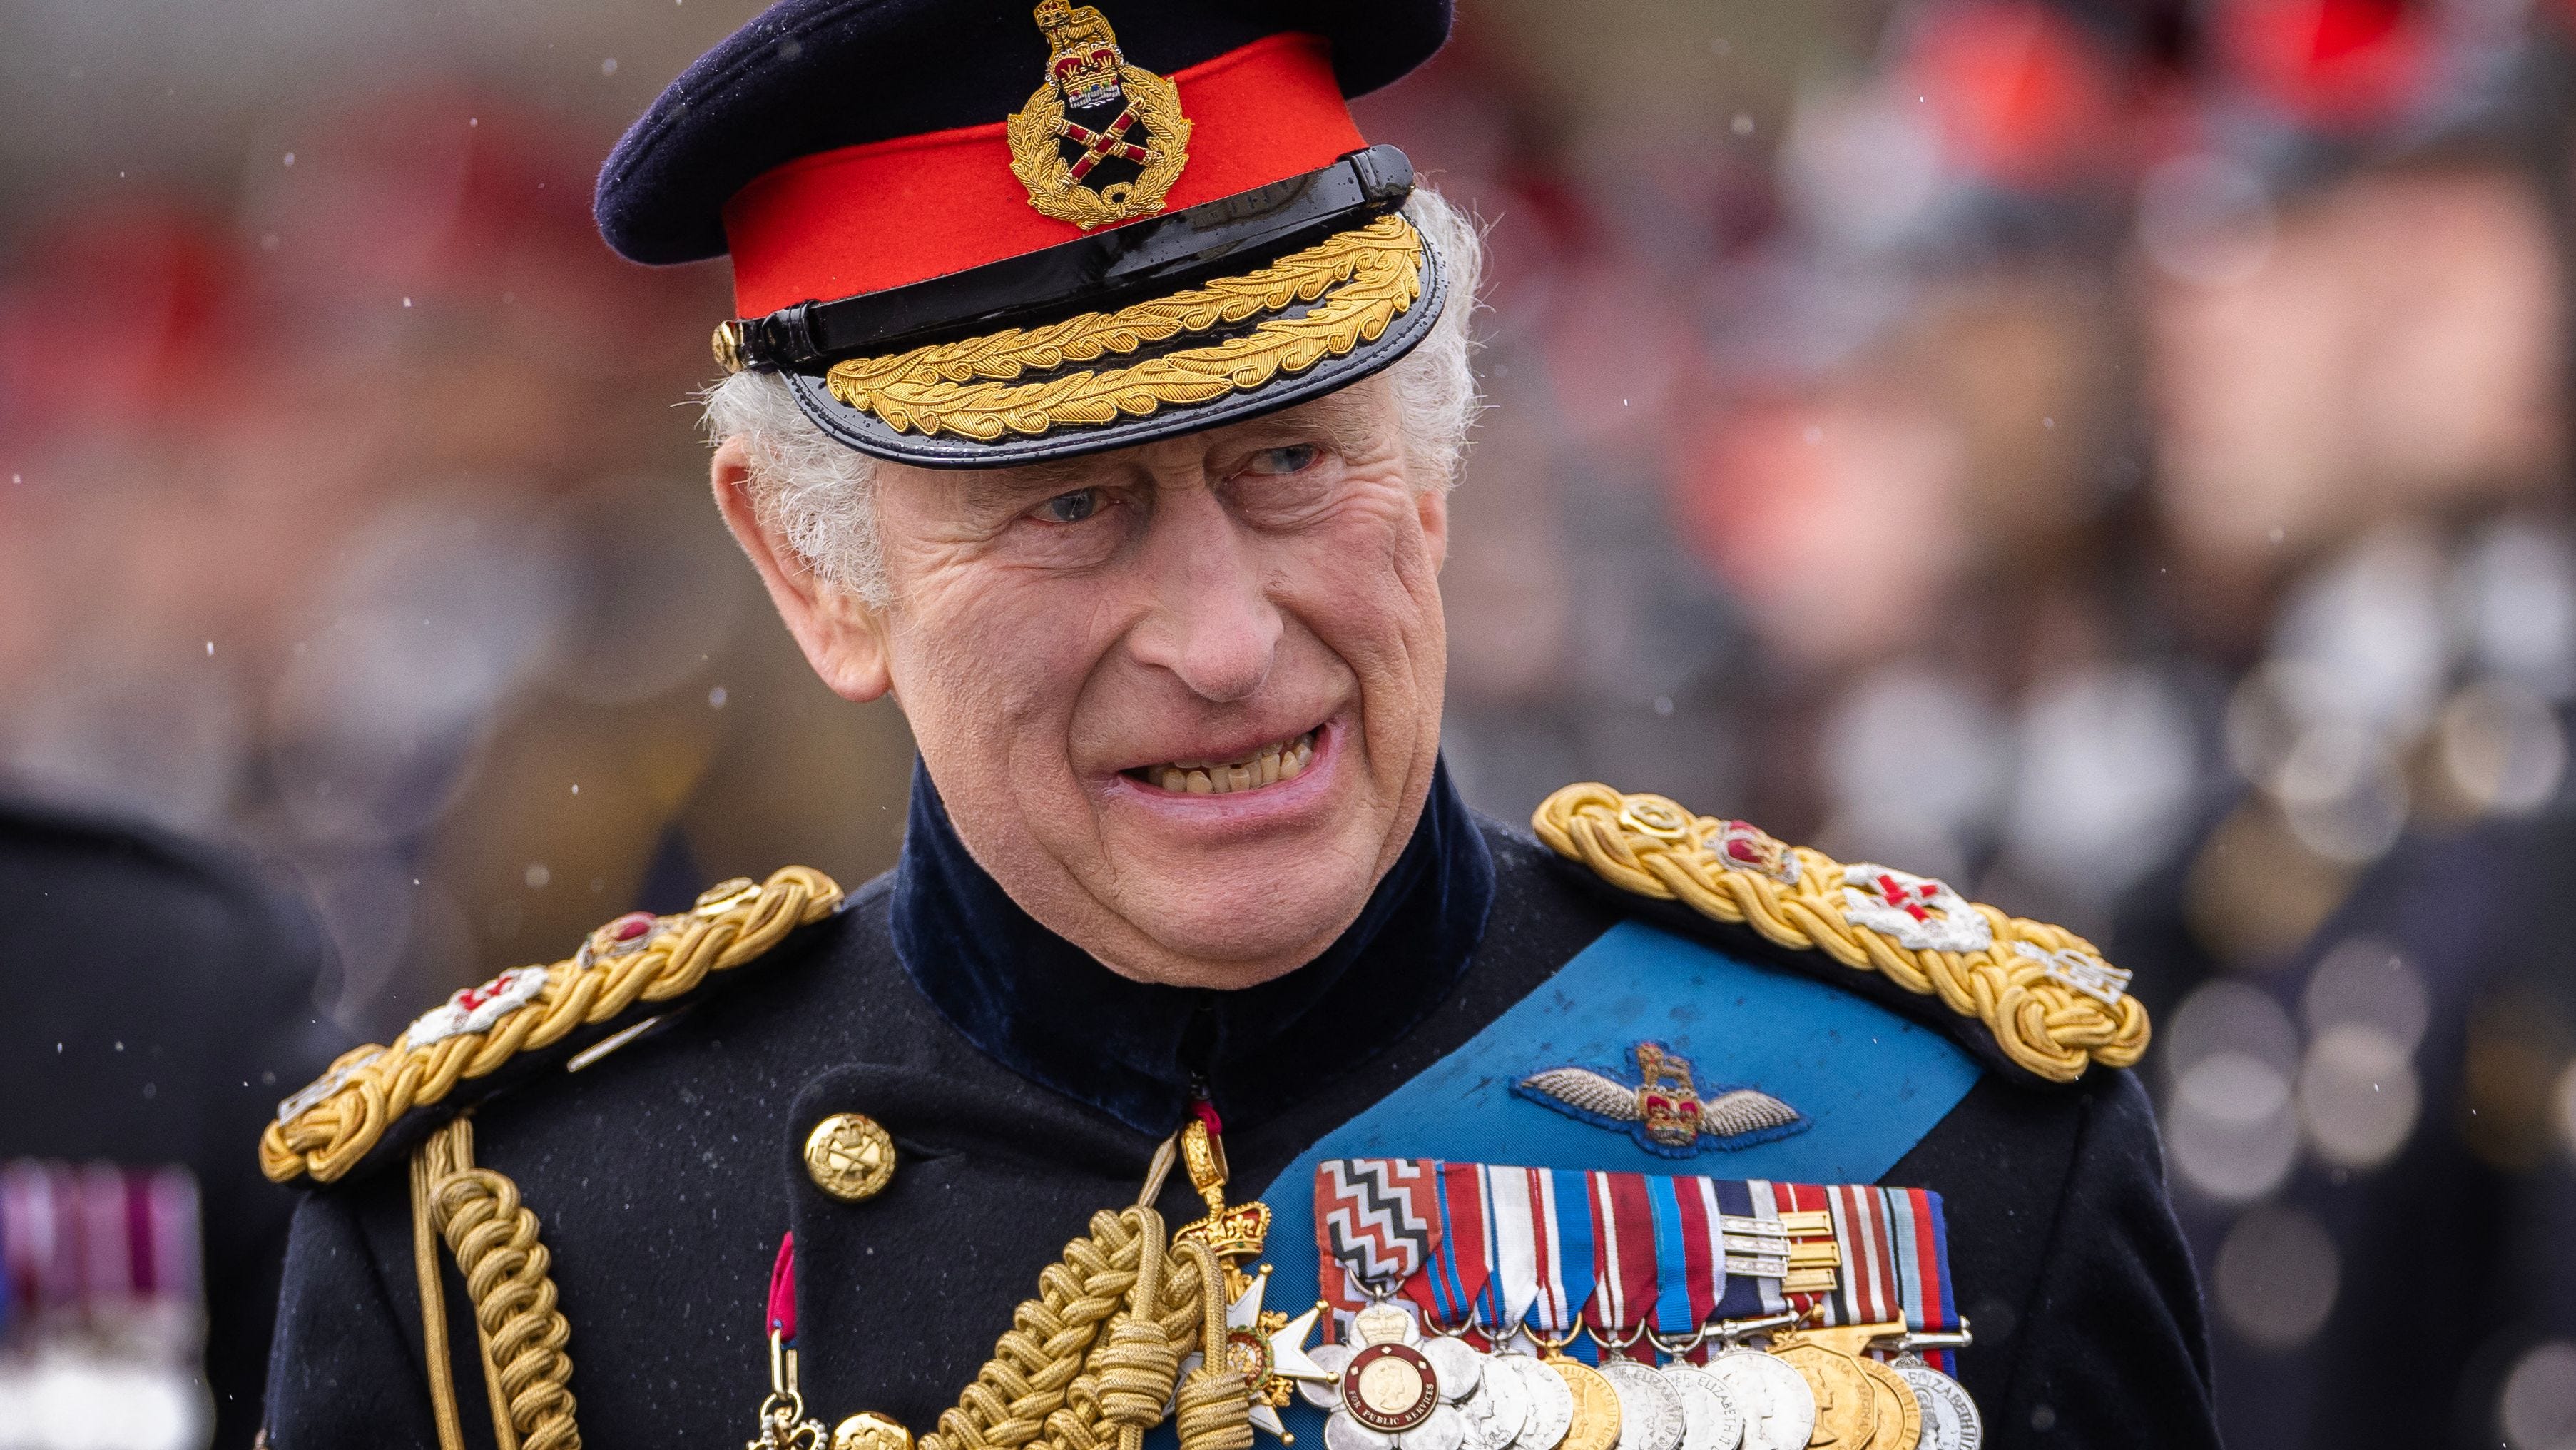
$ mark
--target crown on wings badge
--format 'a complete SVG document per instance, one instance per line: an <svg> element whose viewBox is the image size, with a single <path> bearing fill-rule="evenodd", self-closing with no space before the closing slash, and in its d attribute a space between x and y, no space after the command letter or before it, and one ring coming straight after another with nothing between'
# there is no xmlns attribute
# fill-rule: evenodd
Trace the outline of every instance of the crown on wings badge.
<svg viewBox="0 0 2576 1450"><path fill-rule="evenodd" d="M1798 1133L1810 1125L1807 1117L1779 1098L1749 1087L1726 1088L1704 1098L1694 1084L1689 1061L1655 1042L1639 1042L1629 1052L1640 1080L1633 1085L1585 1067L1567 1066L1540 1071L1517 1082L1511 1090L1517 1095L1596 1126L1627 1130L1647 1151L1669 1157L1686 1157L1700 1152L1735 1150Z"/></svg>

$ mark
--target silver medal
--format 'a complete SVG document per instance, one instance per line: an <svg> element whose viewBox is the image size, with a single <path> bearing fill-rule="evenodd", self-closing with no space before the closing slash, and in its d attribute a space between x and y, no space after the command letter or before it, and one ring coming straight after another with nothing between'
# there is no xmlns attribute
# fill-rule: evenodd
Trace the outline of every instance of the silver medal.
<svg viewBox="0 0 2576 1450"><path fill-rule="evenodd" d="M1502 1358L1487 1358L1481 1366L1477 1391L1458 1406L1469 1422L1470 1445L1476 1450L1507 1450L1520 1434L1530 1412L1530 1393L1518 1373Z"/></svg>
<svg viewBox="0 0 2576 1450"><path fill-rule="evenodd" d="M1682 1405L1677 1391L1653 1367L1633 1360L1606 1356L1598 1370L1617 1392L1621 1417L1617 1450L1680 1450L1684 1435Z"/></svg>
<svg viewBox="0 0 2576 1450"><path fill-rule="evenodd" d="M1339 1381L1355 1349L1350 1343L1316 1345L1307 1351L1308 1357L1331 1378L1321 1381L1298 1380L1297 1388L1301 1396L1314 1408L1328 1412L1338 1409L1341 1403Z"/></svg>
<svg viewBox="0 0 2576 1450"><path fill-rule="evenodd" d="M1959 1382L1909 1353L1896 1360L1891 1368L1911 1387L1920 1405L1922 1429L1918 1444L1925 1450L1981 1450L1983 1420L1971 1397Z"/></svg>
<svg viewBox="0 0 2576 1450"><path fill-rule="evenodd" d="M1813 1393L1803 1376L1790 1364L1762 1351L1739 1347L1721 1351L1710 1359L1705 1369L1727 1388L1746 1419L1742 1450L1804 1450L1814 1430L1817 1410Z"/></svg>
<svg viewBox="0 0 2576 1450"><path fill-rule="evenodd" d="M1393 1437L1366 1428L1346 1414L1336 1413L1327 1418L1324 1430L1326 1450L1390 1450L1394 1443Z"/></svg>
<svg viewBox="0 0 2576 1450"><path fill-rule="evenodd" d="M1657 1371L1675 1388L1683 1407L1684 1435L1682 1450L1739 1450L1745 1430L1745 1416L1724 1383L1697 1366L1677 1361Z"/></svg>
<svg viewBox="0 0 2576 1450"><path fill-rule="evenodd" d="M1510 1355L1497 1360L1487 1373L1503 1368L1518 1377L1528 1394L1530 1407L1522 1429L1513 1442L1514 1450L1558 1450L1571 1426L1575 1408L1571 1390L1560 1376L1536 1359L1524 1355Z"/></svg>
<svg viewBox="0 0 2576 1450"><path fill-rule="evenodd" d="M1469 1427L1467 1420L1453 1405L1442 1403L1420 1426L1402 1433L1401 1442L1403 1450L1467 1450Z"/></svg>
<svg viewBox="0 0 2576 1450"><path fill-rule="evenodd" d="M1450 1402L1461 1401L1475 1392L1480 1382L1484 1356L1461 1339L1445 1335L1433 1335L1420 1342L1417 1347L1433 1366L1441 1399Z"/></svg>

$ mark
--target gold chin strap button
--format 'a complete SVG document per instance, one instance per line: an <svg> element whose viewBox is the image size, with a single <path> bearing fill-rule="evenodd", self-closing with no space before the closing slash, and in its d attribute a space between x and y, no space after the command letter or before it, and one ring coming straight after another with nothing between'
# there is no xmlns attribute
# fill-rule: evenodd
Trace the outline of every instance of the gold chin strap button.
<svg viewBox="0 0 2576 1450"><path fill-rule="evenodd" d="M896 1154L893 1142L881 1125L863 1114L843 1112L827 1116L814 1125L804 1145L803 1156L810 1178L825 1194L848 1203L870 1199L884 1188L895 1168ZM865 1450L901 1450L892 1446L879 1447L871 1443Z"/></svg>
<svg viewBox="0 0 2576 1450"><path fill-rule="evenodd" d="M912 1437L906 1428L883 1415L867 1412L847 1417L833 1431L831 1450L911 1450Z"/></svg>

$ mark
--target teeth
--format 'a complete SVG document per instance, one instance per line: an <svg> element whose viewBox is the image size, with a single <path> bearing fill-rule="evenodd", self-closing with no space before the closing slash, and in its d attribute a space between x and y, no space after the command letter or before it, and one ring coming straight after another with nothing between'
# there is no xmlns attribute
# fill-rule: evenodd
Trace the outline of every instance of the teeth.
<svg viewBox="0 0 2576 1450"><path fill-rule="evenodd" d="M1315 743L1312 731L1291 741L1265 748L1244 759L1230 762L1178 761L1141 770L1138 774L1168 792L1192 794L1230 794L1295 778L1311 763Z"/></svg>

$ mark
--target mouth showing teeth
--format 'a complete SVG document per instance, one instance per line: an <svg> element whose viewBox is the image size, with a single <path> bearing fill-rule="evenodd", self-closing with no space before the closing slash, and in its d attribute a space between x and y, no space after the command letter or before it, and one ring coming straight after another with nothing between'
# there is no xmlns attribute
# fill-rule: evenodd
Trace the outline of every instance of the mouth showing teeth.
<svg viewBox="0 0 2576 1450"><path fill-rule="evenodd" d="M1251 790L1297 777L1312 761L1317 731L1311 730L1296 737L1264 747L1243 758L1226 762L1180 761L1142 767L1124 773L1174 794L1221 795Z"/></svg>

